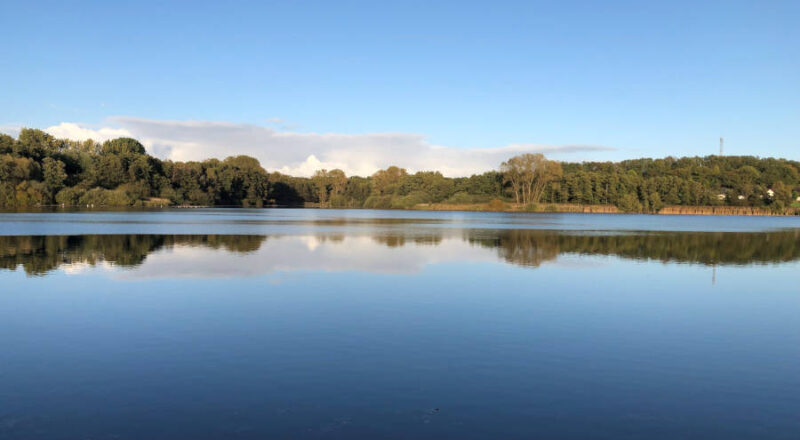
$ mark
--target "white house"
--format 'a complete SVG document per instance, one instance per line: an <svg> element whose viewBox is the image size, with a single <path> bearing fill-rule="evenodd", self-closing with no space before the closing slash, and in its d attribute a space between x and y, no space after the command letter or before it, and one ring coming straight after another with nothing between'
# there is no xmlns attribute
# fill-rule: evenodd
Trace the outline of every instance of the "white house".
<svg viewBox="0 0 800 440"><path fill-rule="evenodd" d="M766 192L766 193L769 198L773 198L775 194L775 193L772 189L768 189Z"/></svg>
<svg viewBox="0 0 800 440"><path fill-rule="evenodd" d="M722 193L721 193L717 195L718 200L725 200L727 198L726 194Z"/></svg>
<svg viewBox="0 0 800 440"><path fill-rule="evenodd" d="M741 195L740 194L737 198L739 199L737 200L745 200L745 196Z"/></svg>

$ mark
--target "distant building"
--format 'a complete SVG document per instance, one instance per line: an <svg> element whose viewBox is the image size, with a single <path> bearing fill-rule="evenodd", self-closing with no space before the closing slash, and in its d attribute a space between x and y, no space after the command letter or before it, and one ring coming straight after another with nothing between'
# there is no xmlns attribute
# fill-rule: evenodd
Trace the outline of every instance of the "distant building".
<svg viewBox="0 0 800 440"><path fill-rule="evenodd" d="M772 189L768 189L766 192L766 193L769 198L773 198L775 194L775 193Z"/></svg>
<svg viewBox="0 0 800 440"><path fill-rule="evenodd" d="M718 200L725 200L727 197L727 195L723 193L721 193L717 195Z"/></svg>
<svg viewBox="0 0 800 440"><path fill-rule="evenodd" d="M739 199L737 200L745 200L745 196L741 195L740 194L737 198Z"/></svg>

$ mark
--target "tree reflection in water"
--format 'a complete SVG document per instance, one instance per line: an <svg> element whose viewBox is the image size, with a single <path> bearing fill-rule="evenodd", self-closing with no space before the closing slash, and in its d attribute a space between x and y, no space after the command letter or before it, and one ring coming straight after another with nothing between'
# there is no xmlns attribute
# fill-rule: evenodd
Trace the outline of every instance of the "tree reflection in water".
<svg viewBox="0 0 800 440"><path fill-rule="evenodd" d="M800 258L800 230L752 233L708 232L613 233L598 234L584 233L559 233L537 230L505 230L466 234L470 242L497 249L500 257L513 264L535 267L562 254L599 255L614 256L628 259L711 265L743 265L790 262Z"/></svg>
<svg viewBox="0 0 800 440"><path fill-rule="evenodd" d="M446 229L431 229L422 231L369 233L377 247L394 248L409 246L438 246L447 238L456 237L466 244L494 250L503 261L521 266L536 267L547 261L555 260L560 254L605 255L629 259L712 265L746 265L790 262L800 259L800 230L750 233L716 232L673 232L617 233L566 232L526 229L467 229L460 232ZM0 268L14 270L21 266L28 275L43 275L63 265L78 264L96 265L102 262L124 267L135 267L143 263L149 254L160 250L183 246L217 249L243 254L251 253L259 250L268 237L259 235L82 235L78 236L0 236ZM314 234L313 239L331 246L346 246L346 234Z"/></svg>

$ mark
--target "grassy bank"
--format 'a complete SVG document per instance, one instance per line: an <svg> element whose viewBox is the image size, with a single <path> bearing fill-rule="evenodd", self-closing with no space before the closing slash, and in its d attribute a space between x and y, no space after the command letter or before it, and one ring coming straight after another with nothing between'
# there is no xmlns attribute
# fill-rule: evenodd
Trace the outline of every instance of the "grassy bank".
<svg viewBox="0 0 800 440"><path fill-rule="evenodd" d="M624 213L615 206L609 205L553 204L544 203L540 204L530 204L510 203L495 199L485 203L422 203L414 205L407 210L438 211L498 212L537 213L592 213L611 214ZM779 212L760 207L730 206L683 206L679 205L667 206L652 214L675 215L707 215L730 216L800 216L800 204L796 204ZM147 202L146 207L157 207L160 203L164 207L168 206L168 200L152 198ZM306 203L298 207L308 208L325 209L332 207L316 203ZM200 207L188 205L177 206L173 205L172 208L181 208ZM362 209L351 207L337 207L337 209Z"/></svg>
<svg viewBox="0 0 800 440"><path fill-rule="evenodd" d="M800 215L800 208L796 207L788 208L778 212L768 209L756 207L717 206L716 206L667 206L658 212L659 214L672 215L699 215L752 216L795 216Z"/></svg>
<svg viewBox="0 0 800 440"><path fill-rule="evenodd" d="M535 213L587 213L610 214L626 213L611 205L551 204L522 204L505 202L497 199L487 203L420 203L408 208L394 208L398 210L443 211L490 212ZM683 206L679 205L667 206L658 211L649 214L678 215L754 216L800 216L800 208L797 204L780 211L774 211L766 208L738 206ZM154 197L139 200L132 205L97 204L75 205L41 205L19 210L2 210L8 212L25 212L30 210L47 209L82 209L87 208L101 210L108 209L167 208L179 209L200 208L211 208L215 206L186 204L182 205L174 205L167 199ZM306 203L301 205L269 205L264 207L279 208L338 209L373 209L356 207L332 207L317 203ZM230 208L235 206L217 206L221 208Z"/></svg>
<svg viewBox="0 0 800 440"><path fill-rule="evenodd" d="M567 204L531 204L527 205L515 203L507 203L497 200L486 203L458 204L437 203L423 204L418 204L413 207L414 210L447 211L472 211L495 212L532 212L555 213L619 213L618 208L612 205L589 205Z"/></svg>
<svg viewBox="0 0 800 440"><path fill-rule="evenodd" d="M435 203L429 204L418 204L414 206L413 210L446 211L506 212L574 213L622 213L619 209L612 205L548 204L522 205L524 204L507 203L496 200L488 203L458 204ZM661 209L657 214L670 215L706 215L735 216L795 216L800 215L800 206L794 206L780 212L776 212L765 208L753 207L719 206L668 206Z"/></svg>

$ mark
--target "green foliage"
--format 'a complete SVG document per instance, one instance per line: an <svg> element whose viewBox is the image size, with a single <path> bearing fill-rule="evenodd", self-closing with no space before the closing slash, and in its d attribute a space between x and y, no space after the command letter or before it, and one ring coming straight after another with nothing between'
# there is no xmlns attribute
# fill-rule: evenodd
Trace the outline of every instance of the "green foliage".
<svg viewBox="0 0 800 440"><path fill-rule="evenodd" d="M504 163L503 172L491 171L466 177L449 178L436 171L423 171L412 174L399 167L388 167L367 177L347 176L340 170L320 170L311 179L266 172L254 157L240 156L194 162L163 161L148 155L140 142L130 138L118 138L99 144L90 140L82 142L58 139L40 130L22 129L17 139L0 134L0 208L14 208L54 203L69 205L122 206L141 205L154 196L175 204L258 207L267 205L302 206L305 202L338 208L408 209L422 203L472 204L494 202L495 208L517 200L524 205L522 209L539 210L556 203L613 205L625 212L656 212L670 205L703 206L731 205L767 208L779 212L800 207L800 162L781 159L740 156L723 157L719 156L630 160L619 162L556 163L538 155L520 155Z"/></svg>
<svg viewBox="0 0 800 440"><path fill-rule="evenodd" d="M504 190L504 177L502 173L495 171L490 171L485 173L464 178L465 177L453 179L455 186L454 192L464 192L474 197L474 202L487 202L492 196L496 195L503 194Z"/></svg>
<svg viewBox="0 0 800 440"><path fill-rule="evenodd" d="M417 205L423 203L430 203L430 196L427 192L421 191L416 191L404 196L393 197L391 201L391 209L412 209Z"/></svg>
<svg viewBox="0 0 800 440"><path fill-rule="evenodd" d="M402 189L402 180L408 176L407 172L405 169L394 166L391 166L386 169L378 171L372 175L373 192L377 195L383 195L399 193Z"/></svg>
<svg viewBox="0 0 800 440"><path fill-rule="evenodd" d="M797 171L800 167L798 162L772 158L708 156L687 158L642 159L611 163L588 162L580 164L570 163L562 164L564 173L560 180L552 183L543 196L543 200L560 203L578 203L611 204L626 212L653 212L669 205L724 205L765 207L780 199L787 205L791 200L791 188L797 188L800 183ZM772 199L767 197L767 189L773 189L777 195ZM726 198L719 200L719 194L724 194Z"/></svg>
<svg viewBox="0 0 800 440"><path fill-rule="evenodd" d="M523 210L527 212L558 212L558 207L553 204L536 204L532 203L524 206Z"/></svg>
<svg viewBox="0 0 800 440"><path fill-rule="evenodd" d="M60 205L75 206L80 204L80 200L86 192L85 190L79 187L69 187L63 189L56 194L55 198L55 202Z"/></svg>
<svg viewBox="0 0 800 440"><path fill-rule="evenodd" d="M370 209L392 209L392 196L381 196L375 195L367 198L364 203L363 207Z"/></svg>
<svg viewBox="0 0 800 440"><path fill-rule="evenodd" d="M504 182L510 186L515 202L525 204L538 203L549 184L563 175L563 168L559 162L549 161L540 153L535 154L525 153L513 157L500 165L504 178ZM590 195L591 191L583 191L583 195ZM589 199L586 203L593 203Z"/></svg>
<svg viewBox="0 0 800 440"><path fill-rule="evenodd" d="M637 196L633 194L624 194L620 199L617 206L621 211L626 212L641 212L642 206Z"/></svg>
<svg viewBox="0 0 800 440"><path fill-rule="evenodd" d="M15 185L23 181L30 180L39 180L41 176L41 166L35 161L29 158L7 155L2 155L0 158L0 181L11 183Z"/></svg>
<svg viewBox="0 0 800 440"><path fill-rule="evenodd" d="M12 153L15 141L12 137L5 134L0 133L0 155L3 155Z"/></svg>
<svg viewBox="0 0 800 440"><path fill-rule="evenodd" d="M15 198L12 206L16 207L37 206L45 204L48 200L48 190L42 182L34 181L23 181L16 186L15 191Z"/></svg>
<svg viewBox="0 0 800 440"><path fill-rule="evenodd" d="M454 179L448 179L438 172L419 172L412 175L404 176L399 182L401 194L408 195L416 193L416 197L425 201L419 203L424 203L431 202L436 203L441 202L453 194L455 187Z"/></svg>
<svg viewBox="0 0 800 440"><path fill-rule="evenodd" d="M163 162L146 154L144 146L133 138L120 138L107 141L100 145L92 141L79 142L56 139L41 130L23 129L17 140L4 135L0 137L0 208L33 206L54 203L70 205L121 206L144 205L153 194L179 204L261 206L268 203L269 176L256 159L245 156L230 157L222 161L212 159L201 163L194 162L182 163Z"/></svg>
<svg viewBox="0 0 800 440"><path fill-rule="evenodd" d="M664 205L658 192L652 192L648 197L647 201L651 211L653 212L657 212L662 209Z"/></svg>
<svg viewBox="0 0 800 440"><path fill-rule="evenodd" d="M50 194L53 195L63 188L68 175L65 170L65 165L62 161L53 159L47 156L43 161L43 167L42 167L44 183Z"/></svg>
<svg viewBox="0 0 800 440"><path fill-rule="evenodd" d="M59 151L62 143L55 140L52 136L41 130L35 129L23 128L20 132L18 139L14 146L13 151L20 156L30 158L39 161L48 155Z"/></svg>
<svg viewBox="0 0 800 440"><path fill-rule="evenodd" d="M107 141L102 146L102 154L111 154L123 156L129 156L142 155L146 154L144 146L137 140L130 138L119 138Z"/></svg>
<svg viewBox="0 0 800 440"><path fill-rule="evenodd" d="M130 206L134 205L136 199L131 199L124 189L110 190L97 187L99 188L94 188L84 193L79 197L78 202L79 205L87 205L95 207Z"/></svg>
<svg viewBox="0 0 800 440"><path fill-rule="evenodd" d="M127 180L127 175L122 158L114 154L105 154L100 156L96 168L97 184L104 188L110 189L115 188Z"/></svg>
<svg viewBox="0 0 800 440"><path fill-rule="evenodd" d="M784 201L780 200L775 201L769 205L770 210L775 213L783 213L786 208L786 205Z"/></svg>
<svg viewBox="0 0 800 440"><path fill-rule="evenodd" d="M470 204L475 203L475 198L471 195L465 191L459 191L451 196L445 200L445 203L452 204Z"/></svg>
<svg viewBox="0 0 800 440"><path fill-rule="evenodd" d="M372 192L371 180L368 178L354 176L349 178L343 196L343 198L347 200L350 207L361 207Z"/></svg>

